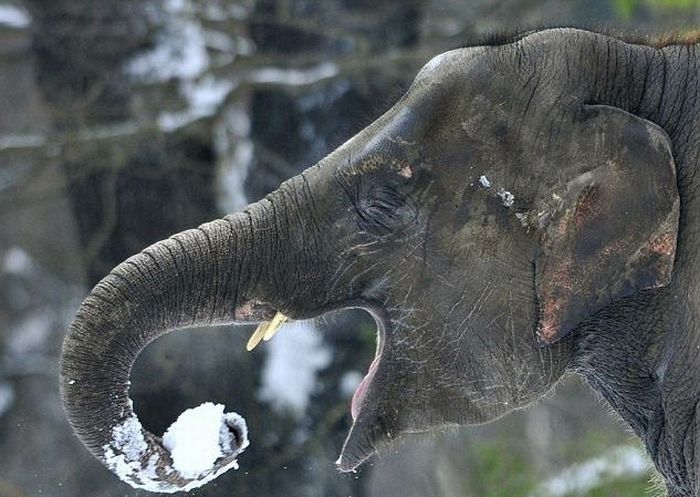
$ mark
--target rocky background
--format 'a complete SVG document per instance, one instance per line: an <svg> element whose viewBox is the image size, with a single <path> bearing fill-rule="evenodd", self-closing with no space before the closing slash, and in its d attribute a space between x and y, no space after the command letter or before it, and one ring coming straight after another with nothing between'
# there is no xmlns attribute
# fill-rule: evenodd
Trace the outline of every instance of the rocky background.
<svg viewBox="0 0 700 497"><path fill-rule="evenodd" d="M146 496L121 483L94 460L72 435L60 407L57 382L57 359L63 335L83 295L115 264L160 238L238 209L271 191L283 180L308 167L380 115L403 93L420 67L438 52L477 41L488 33L557 25L595 26L648 33L683 32L700 25L700 0L0 0L0 497ZM244 351L250 328L193 330L174 333L151 345L138 361L131 381L136 410L146 427L160 434L183 410L211 399L245 415L251 429L252 445L240 459L241 468L192 493L197 496L313 497L548 496L644 495L651 475L639 446L575 376L565 380L554 395L538 405L493 424L413 439L348 476L337 473L333 466L350 423L348 401L374 353L374 322L363 312L346 312L311 323L295 323L252 354Z"/></svg>

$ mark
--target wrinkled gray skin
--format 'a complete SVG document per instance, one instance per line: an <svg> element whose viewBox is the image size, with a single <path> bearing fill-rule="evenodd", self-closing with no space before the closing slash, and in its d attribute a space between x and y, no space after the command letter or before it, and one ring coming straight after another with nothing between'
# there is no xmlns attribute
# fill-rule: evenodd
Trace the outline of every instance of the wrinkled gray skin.
<svg viewBox="0 0 700 497"><path fill-rule="evenodd" d="M113 435L133 416L128 397L128 374L138 352L163 332L187 326L267 320L278 310L296 320L347 307L367 308L378 320L378 366L362 398L356 399L356 418L337 464L349 471L401 435L456 424L484 423L541 398L567 370L583 374L642 438L672 497L699 495L697 425L700 296L698 279L699 216L698 58L695 45L643 46L576 29L544 30L503 45L459 49L436 57L423 68L404 97L382 117L317 164L245 210L159 242L118 266L87 296L66 339L61 364L61 386L68 419L88 449L114 469L114 457L125 453L121 477L133 485L172 491L193 483L175 471L160 439L138 428L133 446ZM232 419L224 456L202 479L226 466L240 452L241 424ZM151 487L138 476L151 461ZM136 446L137 460L126 454Z"/></svg>

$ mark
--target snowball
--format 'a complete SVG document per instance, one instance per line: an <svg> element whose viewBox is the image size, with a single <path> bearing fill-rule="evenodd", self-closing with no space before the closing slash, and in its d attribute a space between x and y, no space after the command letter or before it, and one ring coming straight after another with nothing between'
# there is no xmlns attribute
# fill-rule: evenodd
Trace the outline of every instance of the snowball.
<svg viewBox="0 0 700 497"><path fill-rule="evenodd" d="M143 435L143 430L141 424L136 416L132 415L126 419L123 423L114 427L112 433L113 443L124 455L127 461L137 462L147 449L147 444Z"/></svg>
<svg viewBox="0 0 700 497"><path fill-rule="evenodd" d="M173 466L184 478L196 478L206 471L212 468L216 460L224 455L220 445L220 432L225 424L224 405L207 402L197 407L184 411L178 418L167 430L163 436L163 445L171 454L173 461Z"/></svg>

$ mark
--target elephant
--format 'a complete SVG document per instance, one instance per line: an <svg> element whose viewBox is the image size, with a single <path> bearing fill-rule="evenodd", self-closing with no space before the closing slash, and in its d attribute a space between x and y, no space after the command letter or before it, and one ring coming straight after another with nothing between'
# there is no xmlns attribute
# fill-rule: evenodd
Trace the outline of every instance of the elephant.
<svg viewBox="0 0 700 497"><path fill-rule="evenodd" d="M453 50L434 57L419 71L408 90L386 113L319 162L246 209L162 240L121 263L92 290L78 311L61 349L60 384L65 413L77 436L92 453L132 486L165 492L194 488L233 466L247 441L244 419L235 414L221 414L220 455L194 476L178 470L163 439L142 428L128 397L130 368L141 349L163 333L192 326L267 322L279 313L295 321L350 307L368 310L377 322L377 355L351 401L352 425L337 462L340 472L352 471L377 452L409 434L450 426L486 423L539 400L569 371L584 377L641 438L671 497L700 496L700 446L695 439L700 420L700 285L698 281L700 230L692 222L700 207L698 164L700 149L699 48L694 39L632 40L575 28L548 28Z"/></svg>

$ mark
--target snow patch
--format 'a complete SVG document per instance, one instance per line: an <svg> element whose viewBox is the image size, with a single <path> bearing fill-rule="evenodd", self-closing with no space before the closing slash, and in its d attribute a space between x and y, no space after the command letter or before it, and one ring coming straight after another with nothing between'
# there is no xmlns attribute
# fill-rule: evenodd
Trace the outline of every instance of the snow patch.
<svg viewBox="0 0 700 497"><path fill-rule="evenodd" d="M206 30L204 33L207 47L226 53L236 53L236 44L232 37L225 33L220 31L210 30Z"/></svg>
<svg viewBox="0 0 700 497"><path fill-rule="evenodd" d="M224 22L232 19L237 20L243 20L249 17L251 12L251 7L243 3L236 3L230 4L214 2L208 2L204 5L204 9L202 15L208 20L218 22Z"/></svg>
<svg viewBox="0 0 700 497"><path fill-rule="evenodd" d="M161 113L158 118L158 124L163 131L168 132L174 131L200 119L214 115L236 85L233 81L216 79L213 75L205 73L212 67L207 48L210 47L226 53L235 53L235 42L223 32L205 30L197 16L196 8L191 0L166 0L164 4L164 16L159 21L161 28L154 48L135 57L126 67L126 73L130 76L146 82L156 83L175 79L179 81L179 92L185 103L185 110Z"/></svg>
<svg viewBox="0 0 700 497"><path fill-rule="evenodd" d="M482 175L481 175L479 179L479 183L485 188L489 188L491 187L491 183L487 177L488 176Z"/></svg>
<svg viewBox="0 0 700 497"><path fill-rule="evenodd" d="M18 247L11 247L5 254L2 260L2 271L13 274L20 274L29 272L32 267L32 262L30 256L25 251Z"/></svg>
<svg viewBox="0 0 700 497"><path fill-rule="evenodd" d="M337 65L329 62L324 62L315 66L305 69L300 69L269 67L262 68L252 71L248 79L251 83L277 84L291 86L300 86L313 84L323 80L333 78L339 74L339 69Z"/></svg>
<svg viewBox="0 0 700 497"><path fill-rule="evenodd" d="M183 81L180 86L180 92L187 104L187 108L179 112L163 112L158 119L158 123L161 129L167 132L174 131L200 119L214 115L235 86L234 82L218 80L211 76L206 76L197 81Z"/></svg>
<svg viewBox="0 0 700 497"><path fill-rule="evenodd" d="M541 484L531 497L558 497L585 494L591 490L602 485L606 482L624 477L632 477L646 474L650 466L647 458L640 449L630 446L621 446L612 449L608 453L573 466Z"/></svg>
<svg viewBox="0 0 700 497"><path fill-rule="evenodd" d="M219 179L218 184L220 189L219 204L223 212L235 212L243 209L248 203L245 191L245 183L254 155L254 146L250 137L251 123L246 105L239 101L235 101L224 110L223 118L216 128L214 142L219 160Z"/></svg>
<svg viewBox="0 0 700 497"><path fill-rule="evenodd" d="M42 310L30 313L22 320L12 328L7 344L8 351L10 356L22 357L34 353L41 353L45 351L47 340L56 322L56 316L45 310Z"/></svg>
<svg viewBox="0 0 700 497"><path fill-rule="evenodd" d="M143 430L141 424L136 416L132 414L121 423L115 426L112 431L112 441L103 446L105 464L122 480L133 485L135 480L141 471L141 464L140 459L147 449L147 444L143 435Z"/></svg>
<svg viewBox="0 0 700 497"><path fill-rule="evenodd" d="M309 400L317 385L316 377L318 372L329 365L332 357L331 350L323 344L321 336L317 332L312 321L296 321L285 324L268 344L268 353L263 367L262 384L259 396L262 400L270 402L275 410L290 411L297 416L302 416L308 406Z"/></svg>
<svg viewBox="0 0 700 497"><path fill-rule="evenodd" d="M147 444L144 438L142 425L136 416L133 414L122 423L114 428L112 433L113 445L120 450L129 461L138 461L147 449Z"/></svg>
<svg viewBox="0 0 700 497"><path fill-rule="evenodd" d="M210 63L206 48L207 43L201 23L197 21L194 12L194 6L190 0L165 0L162 7L166 17L162 22L162 30L158 36L154 48L135 57L126 67L127 74L140 79L153 82L166 81L173 78L190 79L197 77L205 71Z"/></svg>
<svg viewBox="0 0 700 497"><path fill-rule="evenodd" d="M28 27L31 23L31 15L24 9L14 5L4 4L0 4L0 26L15 29L23 29Z"/></svg>

